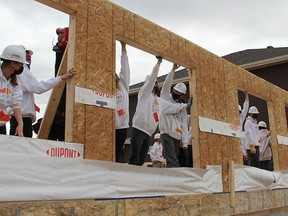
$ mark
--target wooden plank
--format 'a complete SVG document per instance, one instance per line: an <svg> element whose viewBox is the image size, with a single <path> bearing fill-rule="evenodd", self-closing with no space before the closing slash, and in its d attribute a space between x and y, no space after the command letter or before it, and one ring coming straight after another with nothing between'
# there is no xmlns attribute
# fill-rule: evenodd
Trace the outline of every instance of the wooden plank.
<svg viewBox="0 0 288 216"><path fill-rule="evenodd" d="M66 100L65 121L65 141L68 142L72 142L73 140L73 133L74 113L74 106L73 108L75 97L74 78L70 79L68 79L66 83ZM75 46L76 26L76 14L72 14L71 16L70 14L69 25L69 37L68 42L69 40L68 47L68 54L67 65L68 69L73 68L75 68Z"/></svg>
<svg viewBox="0 0 288 216"><path fill-rule="evenodd" d="M111 57L115 55L115 38L113 35L113 5L105 1L89 1L89 7L88 26L93 26L93 28L89 28L87 36L90 42L87 48L87 63L86 84L86 88L94 90L98 92L103 92L112 95L115 90L113 86L115 83L115 57ZM85 105L85 121L84 125L85 131L85 158L88 159L104 160L113 161L115 158L114 154L115 142L115 133L114 110L100 107Z"/></svg>
<svg viewBox="0 0 288 216"><path fill-rule="evenodd" d="M192 69L189 69L189 87L190 97L193 97L193 103L190 111L191 115L192 134L193 134L192 140L192 144L193 152L192 150L193 156L193 167L196 168L200 168L200 151L198 134L199 132L199 128L198 109L198 98L196 90L197 88L196 74L196 70Z"/></svg>
<svg viewBox="0 0 288 216"><path fill-rule="evenodd" d="M233 208L235 208L235 180L234 163L233 159L232 161L231 159L229 162L229 184L230 188L229 186L230 196L230 206Z"/></svg>
<svg viewBox="0 0 288 216"><path fill-rule="evenodd" d="M62 81L58 86L54 87L51 93L43 118L37 137L37 138L42 139L47 139L49 135L50 131L60 100L66 83ZM67 71L67 65L68 49L65 49L61 63L59 67L57 75L60 76L66 73Z"/></svg>
<svg viewBox="0 0 288 216"><path fill-rule="evenodd" d="M41 3L45 5L55 9L63 12L68 14L72 14L76 11L74 10L67 5L60 4L60 1L58 0L34 0Z"/></svg>
<svg viewBox="0 0 288 216"><path fill-rule="evenodd" d="M275 118L274 116L276 115L273 104L273 101L267 101L268 112L269 116L269 120L270 128L273 129L271 133L271 143L273 155L273 162L274 170L279 170L280 165L279 162L278 145L277 138L276 138L278 131L277 133L276 121L275 123Z"/></svg>

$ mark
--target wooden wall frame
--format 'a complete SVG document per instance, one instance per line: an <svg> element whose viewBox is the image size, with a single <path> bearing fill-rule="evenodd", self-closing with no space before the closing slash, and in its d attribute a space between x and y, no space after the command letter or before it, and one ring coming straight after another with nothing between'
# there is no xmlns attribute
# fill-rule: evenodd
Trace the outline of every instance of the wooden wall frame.
<svg viewBox="0 0 288 216"><path fill-rule="evenodd" d="M39 2L70 15L70 30L72 34L69 40L67 68L76 67L77 73L74 80L67 84L67 96L66 127L66 141L70 141L84 144L86 159L91 159L115 161L115 150L114 143L115 137L114 110L88 105L74 103L74 85L112 94L115 92L115 50L116 40L122 40L128 44L154 55L161 55L165 59L191 69L190 84L190 89L194 97L192 122L193 128L193 136L194 166L204 168L208 165L222 165L223 183L224 191L228 191L228 175L229 161L233 160L236 164L242 164L241 143L239 138L228 137L199 131L198 116L204 117L239 125L238 102L237 89L247 90L250 94L267 100L269 113L269 121L272 129L273 155L275 169L287 169L288 146L277 144L276 135L288 136L285 114L285 104L288 104L288 96L287 92L200 47L193 43L139 16L106 0L76 0L72 1L62 0L36 0Z"/></svg>

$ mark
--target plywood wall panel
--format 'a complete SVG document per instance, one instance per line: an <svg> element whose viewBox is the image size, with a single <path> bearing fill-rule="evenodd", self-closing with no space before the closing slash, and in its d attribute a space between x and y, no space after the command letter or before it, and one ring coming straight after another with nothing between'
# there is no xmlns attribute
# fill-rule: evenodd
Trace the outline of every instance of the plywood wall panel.
<svg viewBox="0 0 288 216"><path fill-rule="evenodd" d="M148 48L157 52L157 51L161 51L161 53L166 54L164 53L169 53L170 49L171 36L170 32L153 23L146 20L136 15L135 20L135 42L140 43L138 44L144 45ZM178 53L172 53L170 52L173 56L176 60L177 59Z"/></svg>
<svg viewBox="0 0 288 216"><path fill-rule="evenodd" d="M179 56L179 50L180 52L179 45L179 37L172 33L170 33L170 46L169 53L167 53L171 56Z"/></svg>
<svg viewBox="0 0 288 216"><path fill-rule="evenodd" d="M87 45L86 47L87 41L87 36L86 38L87 31L88 25L87 27L87 23L85 20L85 16L87 15L79 13L81 14L77 14L77 20L80 20L80 22L76 27L76 38L75 51L76 67L77 73L75 76L75 85L85 87L86 83L85 75L87 70L86 59Z"/></svg>
<svg viewBox="0 0 288 216"><path fill-rule="evenodd" d="M112 125L111 119L113 118L113 114L110 109L98 107L96 110L94 106L90 106L86 105L86 126L85 147L84 145L85 151L85 158L88 159L102 160L113 161L114 159L115 148L113 144L115 137L114 130L111 130Z"/></svg>
<svg viewBox="0 0 288 216"><path fill-rule="evenodd" d="M124 15L123 32L124 37L130 40L135 40L135 17L136 15L128 11L124 10L123 11Z"/></svg>
<svg viewBox="0 0 288 216"><path fill-rule="evenodd" d="M87 81L87 88L89 88L100 91L103 91L107 93L112 93L112 89L113 87L112 83L113 75L114 68L112 68L113 43L112 41L113 37L112 25L113 27L112 13L113 9L112 5L100 1L100 3L94 2L89 6L89 10L88 25L95 28L88 28L88 39L89 45L87 48L87 73L86 77Z"/></svg>
<svg viewBox="0 0 288 216"><path fill-rule="evenodd" d="M228 123L233 123L231 124L239 125L240 123L238 105L238 93L236 88L235 88L237 84L236 83L236 77L237 73L235 71L236 67L230 63L226 63L224 67L224 71L229 71L229 73L227 73L225 72L224 80L225 84L226 98L227 120Z"/></svg>
<svg viewBox="0 0 288 216"><path fill-rule="evenodd" d="M199 150L200 156L199 154L200 162L200 168L206 168L206 166L212 164L210 163L209 144L209 138L210 138L208 133L200 132L198 134L198 140Z"/></svg>
<svg viewBox="0 0 288 216"><path fill-rule="evenodd" d="M180 50L182 50L181 46L182 47L184 45L181 45L185 43L185 62L187 62L187 64L194 68L199 68L200 66L200 53L203 52L202 48L193 43L190 42L186 40L182 40L180 39Z"/></svg>
<svg viewBox="0 0 288 216"><path fill-rule="evenodd" d="M213 84L213 78L211 75L211 65L207 63L212 61L211 60L211 54L209 53L201 53L200 58L201 63L199 72L201 73L201 87L199 86L197 87L202 89L202 100L203 116L214 119L215 114L214 111L215 106L214 102L213 91L215 90Z"/></svg>
<svg viewBox="0 0 288 216"><path fill-rule="evenodd" d="M187 56L186 51L187 47L186 46L187 44L185 39L180 37L179 38L179 46L178 59L182 62L186 62L186 58Z"/></svg>
<svg viewBox="0 0 288 216"><path fill-rule="evenodd" d="M214 85L217 90L216 94L214 94L215 108L215 118L216 120L225 121L226 123L227 119L226 117L227 115L227 108L225 103L222 102L225 101L226 101L226 96L225 81L224 83L225 77L225 73L223 63L219 57L215 56L212 59L212 65L215 71L214 80Z"/></svg>
<svg viewBox="0 0 288 216"><path fill-rule="evenodd" d="M114 35L124 36L124 14L123 9L122 9L119 7L115 5L113 5L113 29Z"/></svg>
<svg viewBox="0 0 288 216"><path fill-rule="evenodd" d="M168 60L179 63L193 70L197 86L195 92L197 99L197 116L193 118L198 120L198 115L205 117L239 125L238 100L237 89L246 90L250 93L270 100L273 114L272 122L275 126L274 140L277 134L287 135L287 127L285 119L285 103L288 104L287 93L244 70L216 56L181 37L139 16L113 4L109 1L101 0L88 1L82 0L71 1L61 0L39 0L63 10L66 6L68 13L77 12L75 61L77 72L74 84L95 90L113 94L115 90L115 39L121 38L128 43L144 50L154 55L161 54ZM115 136L114 111L103 108L74 104L75 129L73 133L73 139L84 143L86 157L92 159L114 160L114 142ZM196 128L198 135L197 139L199 151L199 165L203 168L208 164L223 164L224 188L227 188L228 161L233 160L237 163L241 163L241 143L239 139L203 133ZM286 167L285 162L288 152L286 146L275 145L273 151L281 152L279 159L280 167ZM211 154L216 151L216 154Z"/></svg>
<svg viewBox="0 0 288 216"><path fill-rule="evenodd" d="M86 106L82 104L76 103L74 105L74 122L77 122L77 124L74 124L73 131L75 131L73 134L73 142L80 143L85 143L86 125L85 126L86 120Z"/></svg>
<svg viewBox="0 0 288 216"><path fill-rule="evenodd" d="M223 143L224 141L225 143L225 138L224 136L220 136L215 134L209 134L209 152L210 164L217 165L222 165L222 156L221 147Z"/></svg>

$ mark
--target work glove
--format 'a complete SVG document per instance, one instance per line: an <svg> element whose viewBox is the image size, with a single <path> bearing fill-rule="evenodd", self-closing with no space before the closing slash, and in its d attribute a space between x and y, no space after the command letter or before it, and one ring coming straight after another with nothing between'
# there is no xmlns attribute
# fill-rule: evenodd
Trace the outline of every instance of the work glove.
<svg viewBox="0 0 288 216"><path fill-rule="evenodd" d="M187 102L187 108L190 108L192 105L193 101L193 97L191 97Z"/></svg>
<svg viewBox="0 0 288 216"><path fill-rule="evenodd" d="M163 58L161 56L157 56L155 57L159 60L157 61L161 61L161 63Z"/></svg>
<svg viewBox="0 0 288 216"><path fill-rule="evenodd" d="M271 135L271 130L267 132L266 135L268 137L272 136Z"/></svg>
<svg viewBox="0 0 288 216"><path fill-rule="evenodd" d="M243 155L243 160L246 161L249 159L247 155Z"/></svg>
<svg viewBox="0 0 288 216"><path fill-rule="evenodd" d="M250 153L252 154L256 154L256 149L254 144L250 144Z"/></svg>

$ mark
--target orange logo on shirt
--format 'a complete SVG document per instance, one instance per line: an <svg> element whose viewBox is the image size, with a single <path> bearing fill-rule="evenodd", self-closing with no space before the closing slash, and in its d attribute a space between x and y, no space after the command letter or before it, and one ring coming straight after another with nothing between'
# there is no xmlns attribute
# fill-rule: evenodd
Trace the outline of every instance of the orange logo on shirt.
<svg viewBox="0 0 288 216"><path fill-rule="evenodd" d="M181 129L177 127L176 130L178 133L182 134L183 133Z"/></svg>
<svg viewBox="0 0 288 216"><path fill-rule="evenodd" d="M7 88L2 88L4 89L0 89L0 93L8 94L12 94L12 91L11 90Z"/></svg>

